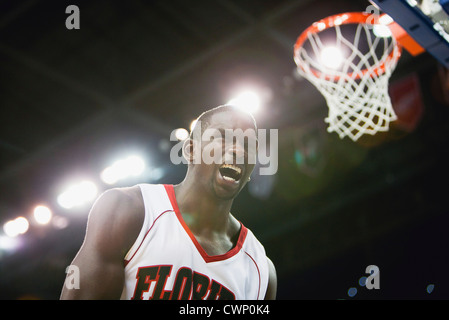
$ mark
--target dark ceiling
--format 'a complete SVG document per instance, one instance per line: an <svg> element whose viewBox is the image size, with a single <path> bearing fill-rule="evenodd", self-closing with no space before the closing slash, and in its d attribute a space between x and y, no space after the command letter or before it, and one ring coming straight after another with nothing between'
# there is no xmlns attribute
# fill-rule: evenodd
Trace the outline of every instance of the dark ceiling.
<svg viewBox="0 0 449 320"><path fill-rule="evenodd" d="M292 0L60 1L0 1L0 222L29 214L36 203L47 203L58 216L69 217L70 225L62 230L32 228L24 237L25 244L18 253L0 253L0 298L7 299L26 297L57 299L64 279L64 272L82 242L87 212L66 212L54 201L62 185L75 176L92 177L102 186L97 174L122 150L136 150L145 154L153 166L165 170L159 180L148 177L146 182L177 183L182 179L186 167L171 165L166 145L173 129L188 126L199 113L226 102L239 86L250 83L266 90L269 98L256 118L260 128L279 128L279 171L275 177L256 177L235 202L236 215L261 239L278 270L280 299L318 298L347 298L348 287L357 287L361 298L397 298L448 297L448 247L446 186L441 187L440 181L449 177L445 158L449 134L445 120L448 114L447 101L443 100L437 77L442 68L427 54L412 59L405 51L391 82L412 75L418 77L425 111L414 129L395 127L389 132L355 143L326 132L324 121L327 111L324 99L308 82L296 76L292 50L296 36L314 21L336 13L365 10L370 2L362 0ZM356 284L368 264L378 264L383 272L383 291L370 292ZM68 30L65 25L67 5L76 4L80 10L80 29ZM395 278L403 272L408 276L417 275L415 285ZM436 284L433 296L425 291L428 284Z"/></svg>

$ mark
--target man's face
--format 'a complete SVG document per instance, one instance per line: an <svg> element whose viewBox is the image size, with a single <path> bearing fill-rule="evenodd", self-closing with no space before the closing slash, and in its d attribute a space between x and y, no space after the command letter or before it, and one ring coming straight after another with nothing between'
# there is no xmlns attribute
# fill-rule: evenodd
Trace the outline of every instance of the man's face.
<svg viewBox="0 0 449 320"><path fill-rule="evenodd" d="M217 197L221 199L234 199L247 182L255 166L257 143L257 135L252 119L240 112L224 111L212 115L207 128L203 128L201 147L202 160L200 164L195 164L196 177L197 181L208 189ZM206 161L208 156L213 156L216 161ZM220 152L219 156L214 153Z"/></svg>

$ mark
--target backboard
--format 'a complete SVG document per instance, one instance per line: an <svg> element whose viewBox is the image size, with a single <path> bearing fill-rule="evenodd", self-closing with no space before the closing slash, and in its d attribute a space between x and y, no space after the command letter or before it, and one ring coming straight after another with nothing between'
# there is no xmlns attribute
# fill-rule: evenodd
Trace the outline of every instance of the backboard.
<svg viewBox="0 0 449 320"><path fill-rule="evenodd" d="M443 65L449 69L449 0L370 0L371 3L387 14L407 32L414 40Z"/></svg>

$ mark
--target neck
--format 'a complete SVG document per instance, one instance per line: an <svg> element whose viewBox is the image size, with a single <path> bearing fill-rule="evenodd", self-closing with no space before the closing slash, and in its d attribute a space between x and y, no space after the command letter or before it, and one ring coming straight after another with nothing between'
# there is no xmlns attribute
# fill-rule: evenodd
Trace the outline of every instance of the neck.
<svg viewBox="0 0 449 320"><path fill-rule="evenodd" d="M230 212L233 200L226 200L218 199L204 190L200 189L188 179L186 179L179 184L174 186L174 190L180 211L187 225L188 225L192 232L198 234L206 232L212 232L227 233L231 217Z"/></svg>

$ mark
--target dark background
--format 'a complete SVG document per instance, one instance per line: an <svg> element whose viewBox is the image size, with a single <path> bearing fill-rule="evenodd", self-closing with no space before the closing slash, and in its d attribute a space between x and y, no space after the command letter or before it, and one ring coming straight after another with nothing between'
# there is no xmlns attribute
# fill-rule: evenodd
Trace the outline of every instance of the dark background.
<svg viewBox="0 0 449 320"><path fill-rule="evenodd" d="M104 190L110 187L101 183L99 173L121 151L137 151L145 154L153 168L159 168L162 177L149 176L121 184L150 183L179 183L185 174L185 165L174 166L169 160L170 134L176 127L188 128L192 120L203 111L226 102L234 88L248 82L265 89L270 98L256 116L259 127L279 129L279 170L275 176L255 176L235 202L233 214L257 235L278 270L278 299L445 299L449 297L448 167L447 163L449 130L447 123L449 104L440 74L444 69L427 53L413 58L405 51L391 79L392 86L404 79L416 79L422 108L411 110L412 117L392 124L389 132L363 138L356 143L326 132L327 107L322 96L309 82L296 76L292 49L297 36L313 22L330 15L350 11L363 11L371 3L362 0L320 1L269 0L115 1L0 1L0 224L19 216L29 217L35 204L46 203L56 216L65 217L69 223L65 229L33 226L20 239L22 246L14 252L0 249L0 299L58 299L68 267L83 239L88 209L67 211L58 206L56 198L64 182L77 175L90 177ZM380 270L380 290L368 290L358 283L368 265L377 265ZM80 8L81 27L78 31L65 28L66 8L71 3ZM350 288L358 289L354 297L347 295Z"/></svg>

